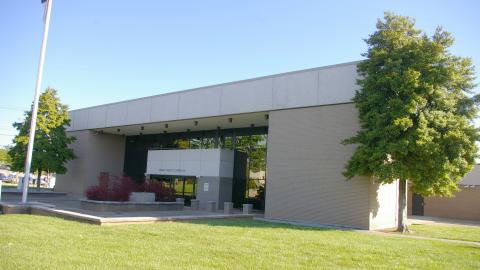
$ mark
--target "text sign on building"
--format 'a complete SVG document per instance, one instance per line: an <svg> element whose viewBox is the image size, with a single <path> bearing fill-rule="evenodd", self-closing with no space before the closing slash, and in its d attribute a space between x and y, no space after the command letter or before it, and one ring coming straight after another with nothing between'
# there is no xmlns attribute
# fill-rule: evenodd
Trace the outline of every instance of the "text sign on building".
<svg viewBox="0 0 480 270"><path fill-rule="evenodd" d="M149 150L148 153L146 174L153 175L172 175L199 176L226 177L233 177L233 164L234 154L233 150L215 149L184 149L182 150Z"/></svg>

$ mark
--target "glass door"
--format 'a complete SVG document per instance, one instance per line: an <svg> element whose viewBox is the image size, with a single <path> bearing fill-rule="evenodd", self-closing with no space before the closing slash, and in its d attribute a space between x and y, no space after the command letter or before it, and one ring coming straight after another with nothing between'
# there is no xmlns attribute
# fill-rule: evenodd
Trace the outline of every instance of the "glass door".
<svg viewBox="0 0 480 270"><path fill-rule="evenodd" d="M190 176L173 176L173 183L176 195L176 197L184 198L185 199L185 203L186 205L190 205L190 203L191 199L195 199L196 197L196 187L197 181L196 177Z"/></svg>

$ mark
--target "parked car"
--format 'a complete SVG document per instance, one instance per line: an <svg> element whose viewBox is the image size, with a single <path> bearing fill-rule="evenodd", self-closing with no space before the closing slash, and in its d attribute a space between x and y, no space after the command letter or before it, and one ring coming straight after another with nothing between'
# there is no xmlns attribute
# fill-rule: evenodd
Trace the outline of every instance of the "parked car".
<svg viewBox="0 0 480 270"><path fill-rule="evenodd" d="M6 181L8 179L6 175L2 173L0 173L0 181Z"/></svg>

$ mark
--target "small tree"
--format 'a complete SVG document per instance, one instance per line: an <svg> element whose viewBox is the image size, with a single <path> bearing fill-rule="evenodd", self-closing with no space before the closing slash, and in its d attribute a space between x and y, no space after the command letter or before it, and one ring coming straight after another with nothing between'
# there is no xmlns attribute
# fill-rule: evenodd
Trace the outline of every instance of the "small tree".
<svg viewBox="0 0 480 270"><path fill-rule="evenodd" d="M3 147L0 147L0 165L4 165L9 166L11 165L12 160L8 152L9 152L9 147L7 146Z"/></svg>
<svg viewBox="0 0 480 270"><path fill-rule="evenodd" d="M37 181L37 188L40 188L40 180L42 171L49 173L66 173L66 168L64 165L66 161L76 158L72 149L68 148L68 145L73 142L75 138L67 135L65 129L70 123L67 106L62 104L57 96L56 90L48 87L45 92L40 95L35 136L31 167L31 171L37 171L38 176ZM31 110L25 112L25 118L23 122L14 123L13 126L18 130L18 134L14 140L14 146L10 149L9 153L12 158L12 170L19 171L23 171L28 142L28 135L31 118Z"/></svg>
<svg viewBox="0 0 480 270"><path fill-rule="evenodd" d="M367 60L359 63L357 68L361 78L357 82L361 89L355 94L354 101L359 111L361 130L354 136L343 142L347 144L357 144L358 147L347 164L344 174L349 179L357 175L373 177L379 183L392 183L398 179L399 186L398 231L406 232L406 209L407 179L410 183L412 191L425 196L450 196L457 189L457 182L474 167L477 150L475 142L479 140L479 131L472 125L477 113L476 103L479 96L472 97L470 90L474 88L474 69L470 59L453 56L448 50L454 41L450 34L438 27L432 37L428 37L423 31L414 28L414 20L407 17L386 13L383 20L377 21L377 30L365 41L368 45Z"/></svg>

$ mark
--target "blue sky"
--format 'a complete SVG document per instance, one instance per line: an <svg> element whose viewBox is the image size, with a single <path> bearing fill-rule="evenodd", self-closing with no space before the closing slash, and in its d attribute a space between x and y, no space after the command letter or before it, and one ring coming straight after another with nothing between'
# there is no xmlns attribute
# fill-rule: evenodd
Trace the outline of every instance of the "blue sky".
<svg viewBox="0 0 480 270"><path fill-rule="evenodd" d="M362 59L361 55L366 49L363 39L375 30L375 22L386 10L416 18L418 27L432 33L437 25L441 25L457 39L451 51L457 55L472 57L476 67L480 66L479 1L329 1L193 1L120 1L68 1L54 0L44 73L43 88L50 86L57 89L62 100L72 109L230 81ZM39 0L2 1L0 15L0 145L9 144L15 131L10 124L21 119L22 113L32 103L41 40L43 8Z"/></svg>

